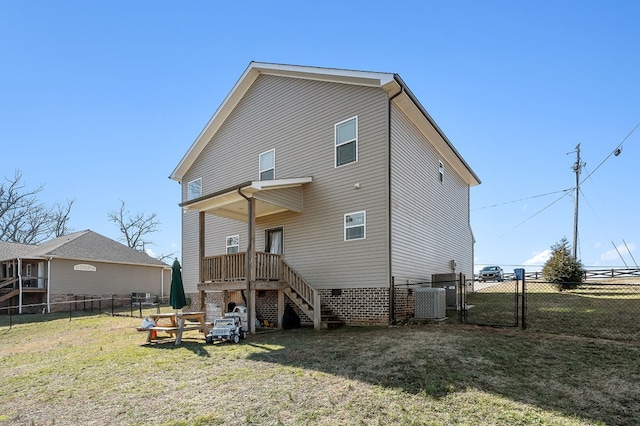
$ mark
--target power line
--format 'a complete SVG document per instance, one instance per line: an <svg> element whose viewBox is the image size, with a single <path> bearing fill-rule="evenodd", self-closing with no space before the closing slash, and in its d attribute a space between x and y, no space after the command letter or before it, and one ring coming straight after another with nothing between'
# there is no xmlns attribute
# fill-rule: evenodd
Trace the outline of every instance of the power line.
<svg viewBox="0 0 640 426"><path fill-rule="evenodd" d="M519 199L495 204L482 207L474 209L472 209L472 211L485 209L514 203L542 197L568 191L573 190L573 188L567 188L569 189L565 189L547 193Z"/></svg>
<svg viewBox="0 0 640 426"><path fill-rule="evenodd" d="M613 155L616 156L620 155L620 154L622 150L622 146L627 139L631 136L638 127L640 127L640 121L625 137L619 145L603 160L602 161L594 170L583 179L581 183L582 183L588 179Z"/></svg>
<svg viewBox="0 0 640 426"><path fill-rule="evenodd" d="M563 190L566 192L565 193L554 201L535 213L517 225L512 228L515 229L521 226L525 223L532 219L536 216L556 203L569 194L568 190ZM506 233L502 235L501 236L507 235L506 234Z"/></svg>

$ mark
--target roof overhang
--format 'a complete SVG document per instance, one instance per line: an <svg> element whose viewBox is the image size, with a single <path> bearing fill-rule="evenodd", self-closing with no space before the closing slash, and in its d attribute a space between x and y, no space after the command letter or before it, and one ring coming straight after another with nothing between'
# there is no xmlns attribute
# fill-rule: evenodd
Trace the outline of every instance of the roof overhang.
<svg viewBox="0 0 640 426"><path fill-rule="evenodd" d="M299 178L281 179L248 182L192 200L179 204L186 211L196 211L246 222L248 218L248 207L247 198L255 198L255 216L260 217L287 211L298 212L303 212L303 185L312 182L312 176Z"/></svg>

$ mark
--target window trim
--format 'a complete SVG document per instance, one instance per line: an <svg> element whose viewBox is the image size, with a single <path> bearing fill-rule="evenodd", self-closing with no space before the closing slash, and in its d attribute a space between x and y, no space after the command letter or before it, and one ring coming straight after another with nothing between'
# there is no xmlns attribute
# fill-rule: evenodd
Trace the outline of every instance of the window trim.
<svg viewBox="0 0 640 426"><path fill-rule="evenodd" d="M358 116L356 115L335 124L334 127L334 168L342 167L351 164L359 162L358 132ZM338 147L345 145L354 142L355 144L355 160L350 162L338 165ZM353 120L355 123L355 136L354 138L344 142L338 143L338 126Z"/></svg>
<svg viewBox="0 0 640 426"><path fill-rule="evenodd" d="M230 235L225 237L225 254L232 254L239 253L240 241L239 234L233 234L235 235ZM234 237L236 238L237 244L233 245L229 245L229 239ZM235 252L229 252L229 248L231 248L232 247L237 247L237 251Z"/></svg>
<svg viewBox="0 0 640 426"><path fill-rule="evenodd" d="M202 177L192 180L187 183L187 200L191 200L196 199L202 196L203 192L202 189ZM199 181L200 188L200 192L198 196L192 196L191 185L192 184Z"/></svg>
<svg viewBox="0 0 640 426"><path fill-rule="evenodd" d="M273 178L271 179L275 179L276 174L275 171L275 161L276 163L275 154L275 149L273 148L271 149L266 151L259 154L259 175L258 177L261 182L262 180L262 174L271 170L273 170ZM262 156L268 154L269 153L273 153L273 161L271 167L267 169L262 170Z"/></svg>
<svg viewBox="0 0 640 426"><path fill-rule="evenodd" d="M363 211L358 211L344 214L343 221L343 231L344 241L354 241L366 239L366 210L361 210ZM347 230L353 228L358 227L363 227L363 236L359 238L347 238ZM352 216L362 214L363 216L363 222L362 224L347 226L347 216Z"/></svg>

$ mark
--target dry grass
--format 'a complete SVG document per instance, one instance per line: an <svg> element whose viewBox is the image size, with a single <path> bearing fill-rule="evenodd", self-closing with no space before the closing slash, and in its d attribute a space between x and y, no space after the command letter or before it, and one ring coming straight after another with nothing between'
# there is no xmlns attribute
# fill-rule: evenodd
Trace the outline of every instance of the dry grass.
<svg viewBox="0 0 640 426"><path fill-rule="evenodd" d="M311 330L269 331L250 336L243 343L206 345L198 333L188 332L183 345L176 347L170 340L154 345L143 345L145 335L134 330L141 320L122 317L61 318L24 315L10 330L0 321L0 385L4 396L0 399L0 425L213 425L224 424L297 425L302 424L511 425L549 425L634 424L640 415L640 344L443 324L413 327L353 328L318 332Z"/></svg>

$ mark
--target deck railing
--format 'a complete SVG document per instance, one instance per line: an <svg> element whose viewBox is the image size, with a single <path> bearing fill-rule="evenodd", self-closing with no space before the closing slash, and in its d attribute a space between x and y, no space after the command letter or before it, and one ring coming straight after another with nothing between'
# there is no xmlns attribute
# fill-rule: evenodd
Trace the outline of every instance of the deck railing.
<svg viewBox="0 0 640 426"><path fill-rule="evenodd" d="M247 276L246 271L246 252L214 256L210 256L202 258L202 276L203 282L218 282L244 280ZM281 255L262 252L256 252L255 266L256 270L256 280L265 281L276 281L281 279Z"/></svg>
<svg viewBox="0 0 640 426"><path fill-rule="evenodd" d="M282 255L263 252L255 252L255 280L260 281L282 281L287 283L296 294L302 298L311 309L308 313L312 318L315 328L320 328L321 316L320 300L317 290L313 289L298 273L285 262ZM201 263L203 283L211 283L245 280L247 276L246 269L246 252L214 256L204 257Z"/></svg>
<svg viewBox="0 0 640 426"><path fill-rule="evenodd" d="M273 281L281 279L280 270L281 272L281 267L282 255L263 252L256 252L256 280L265 281Z"/></svg>
<svg viewBox="0 0 640 426"><path fill-rule="evenodd" d="M204 257L201 264L202 272L202 280L205 282L230 281L242 280L246 278L245 264L246 252L237 253L214 256Z"/></svg>

